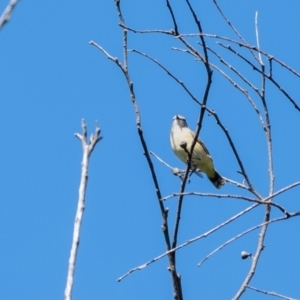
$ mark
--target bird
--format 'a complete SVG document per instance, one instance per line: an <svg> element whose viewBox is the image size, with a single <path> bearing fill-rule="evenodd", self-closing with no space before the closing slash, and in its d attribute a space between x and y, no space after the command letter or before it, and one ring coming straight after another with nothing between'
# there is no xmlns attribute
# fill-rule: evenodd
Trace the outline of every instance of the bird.
<svg viewBox="0 0 300 300"><path fill-rule="evenodd" d="M172 149L176 156L182 161L187 164L188 159L192 144L195 137L195 133L188 127L186 120L183 116L179 115L174 115L170 135L170 140ZM215 170L212 158L210 155L208 150L203 142L198 138L194 147L191 159L191 165L193 169L197 169L201 171L206 174L208 178L213 184L218 189L222 187L225 183L224 178Z"/></svg>

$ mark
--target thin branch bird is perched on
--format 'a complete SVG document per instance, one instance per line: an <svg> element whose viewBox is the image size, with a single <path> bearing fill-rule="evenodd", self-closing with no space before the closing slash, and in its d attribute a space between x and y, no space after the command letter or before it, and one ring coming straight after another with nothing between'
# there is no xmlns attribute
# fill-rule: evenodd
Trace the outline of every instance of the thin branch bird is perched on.
<svg viewBox="0 0 300 300"><path fill-rule="evenodd" d="M189 152L195 136L195 133L189 129L186 121L184 117L179 115L173 116L173 121L171 129L170 140L172 149L178 158L186 164L189 157ZM202 141L198 138L194 147L191 159L192 161L192 168L198 169L206 174L209 180L213 183L216 188L220 188L225 184L225 180L217 172L214 167L213 161L206 147Z"/></svg>

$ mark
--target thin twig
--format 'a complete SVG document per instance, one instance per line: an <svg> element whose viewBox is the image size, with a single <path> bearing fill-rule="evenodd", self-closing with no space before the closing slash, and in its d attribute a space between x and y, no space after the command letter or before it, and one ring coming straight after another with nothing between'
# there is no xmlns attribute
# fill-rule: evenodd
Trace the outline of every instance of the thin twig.
<svg viewBox="0 0 300 300"><path fill-rule="evenodd" d="M10 1L0 17L0 29L10 20L12 13L13 9L14 9L18 2L18 0L10 0Z"/></svg>
<svg viewBox="0 0 300 300"><path fill-rule="evenodd" d="M152 155L163 164L171 170L175 169L174 168L161 159L161 158L152 151L148 152Z"/></svg>
<svg viewBox="0 0 300 300"><path fill-rule="evenodd" d="M185 192L183 193L174 193L170 195L166 196L161 199L161 201L165 201L171 198L181 196L179 195L190 196L210 197L219 198L228 198L244 200L246 201L260 204L265 205L267 201L255 199L240 195L224 194L205 193L193 192ZM283 213L286 215L290 215L289 214L285 208L278 204L274 202L269 202L266 204L268 204L277 208Z"/></svg>
<svg viewBox="0 0 300 300"><path fill-rule="evenodd" d="M166 4L169 11L170 12L173 23L174 29L174 35L178 36L176 35L180 34L178 32L178 28L174 13L173 14L173 10L169 2L169 0L166 0Z"/></svg>
<svg viewBox="0 0 300 300"><path fill-rule="evenodd" d="M298 182L293 183L288 186L285 187L263 199L264 201L268 201L273 198L279 195L288 190L298 186L300 185L300 181L296 181Z"/></svg>
<svg viewBox="0 0 300 300"><path fill-rule="evenodd" d="M299 73L295 70L286 64L282 61L270 54L260 49L259 49L255 46L250 45L246 42L242 43L238 41L222 36L214 34L203 33L200 35L202 35L209 38L214 38L224 40L236 44L241 47L248 48L246 49L252 50L261 54L267 57L269 61L273 60L275 61L283 67L298 77L300 77L300 73ZM187 37L199 36L199 33L190 33L186 34L182 33L176 38L183 37L189 36ZM139 33L152 33L155 31L153 30L150 30L146 31L136 31ZM168 34L169 33L165 30L161 30L160 33Z"/></svg>
<svg viewBox="0 0 300 300"><path fill-rule="evenodd" d="M261 125L265 131L265 124L261 114L259 110L254 102L250 96L247 90L244 89L238 84L230 77L218 67L215 65L211 64L211 66L215 68L221 74L236 88L245 95L248 100L257 114L259 118ZM245 82L260 96L260 94L258 88L256 87L243 76L238 70L233 67L228 63L216 52L210 48L207 49L209 50L217 56L221 63L225 65L236 74Z"/></svg>
<svg viewBox="0 0 300 300"><path fill-rule="evenodd" d="M215 51L212 49L208 47L207 47L209 51L215 55L219 60L219 61L231 70L239 77L249 86L259 95L259 89L255 86L244 76L235 68L231 65Z"/></svg>
<svg viewBox="0 0 300 300"><path fill-rule="evenodd" d="M175 168L171 166L164 161L157 155L154 152L150 151L149 153L152 155L159 161L163 164L170 169L173 175L178 176L181 178L182 178L181 174L185 174L185 170L181 169L180 169L176 167ZM196 170L192 170L192 172L190 172L190 176L191 175L195 173L198 176L202 178L203 177L201 173Z"/></svg>
<svg viewBox="0 0 300 300"><path fill-rule="evenodd" d="M255 46L250 45L246 42L242 43L238 41L222 36L214 34L202 33L182 33L178 34L178 36L175 35L173 30L156 30L158 29L150 30L139 30L128 27L124 25L120 24L120 26L126 28L126 29L135 33L144 34L150 34L154 33L165 34L175 36L175 38L185 37L202 36L200 35L210 38L214 38L223 40L228 41L237 45L259 53L262 54L267 57L269 61L275 60L273 61L275 61L283 67L295 75L300 78L300 73L299 73L295 70L286 64L282 61L272 55L267 53L263 50L259 49Z"/></svg>
<svg viewBox="0 0 300 300"><path fill-rule="evenodd" d="M197 16L194 10L189 1L190 0L186 0L186 2L191 12L195 22L197 26L200 37L201 42L204 54L205 61L204 64L208 75L211 71L208 62L209 61L208 56L208 54L205 40L203 35L202 34L203 32L202 27L200 21Z"/></svg>
<svg viewBox="0 0 300 300"><path fill-rule="evenodd" d="M250 190L249 186L245 185L245 178L242 183L238 182L223 176L223 177L225 181L235 185L238 187L248 191L250 191ZM238 173L240 173L239 171Z"/></svg>
<svg viewBox="0 0 300 300"><path fill-rule="evenodd" d="M266 291L259 289L249 286L247 288L258 292L261 293L268 295L274 296L282 299L289 300L298 300L295 298L293 298L278 294L278 293Z"/></svg>
<svg viewBox="0 0 300 300"><path fill-rule="evenodd" d="M290 213L287 215L273 219L258 225L254 226L249 229L246 230L232 238L227 241L208 254L207 256L198 263L198 266L200 266L208 259L213 255L228 245L247 234L261 227L265 227L265 226L275 222L282 221L288 219L292 217L295 217L300 215L300 212L295 212L297 213ZM237 299L239 298L235 298L233 299Z"/></svg>
<svg viewBox="0 0 300 300"><path fill-rule="evenodd" d="M180 80L175 76L165 67L157 60L153 58L147 54L135 49L132 49L127 51L132 52L133 52L141 55L147 58L156 64L161 68L171 77L179 84L182 86L182 87L188 94L198 105L202 105L198 99L194 96L186 86L183 81Z"/></svg>
<svg viewBox="0 0 300 300"><path fill-rule="evenodd" d="M207 197L222 198L226 198L241 199L246 200L250 202L260 203L261 204L266 204L261 201L251 198L240 195L222 194L207 193L193 192L183 192L185 193L181 193L185 196L196 196ZM174 197L177 197L181 195L180 193L174 193L172 194L161 198L161 201L165 201Z"/></svg>
<svg viewBox="0 0 300 300"><path fill-rule="evenodd" d="M226 136L233 151L239 165L241 169L241 173L242 173L249 187L249 189L254 195L260 199L262 199L262 198L254 188L254 187L251 182L249 176L248 176L241 159L239 155L228 131L228 129L226 129L220 120L216 112L212 110L212 111L209 112L215 117L217 123L222 129Z"/></svg>
<svg viewBox="0 0 300 300"><path fill-rule="evenodd" d="M147 34L157 33L161 33L174 36L175 35L174 30L161 30L157 29L153 30L142 30L134 29L125 25L126 24L119 24L119 26L125 29L134 33Z"/></svg>
<svg viewBox="0 0 300 300"><path fill-rule="evenodd" d="M260 204L255 204L251 206L242 211L228 219L222 223L211 229L205 233L186 241L186 242L160 255L141 265L137 267L131 269L126 273L120 277L119 276L118 281L120 281L136 271L141 270L145 268L151 264L170 254L171 253L183 248L189 245L190 244L195 242L210 235L238 218L247 213L258 206Z"/></svg>
<svg viewBox="0 0 300 300"><path fill-rule="evenodd" d="M257 48L260 49L259 39L258 26L258 13L256 10L255 17L255 26L256 38ZM261 53L259 51L258 53L258 60L260 65L262 66L264 65L261 57Z"/></svg>
<svg viewBox="0 0 300 300"><path fill-rule="evenodd" d="M225 21L229 26L235 33L240 39L244 44L247 44L246 40L243 37L237 30L230 21L225 15L218 4L216 0L213 0L214 3L217 9ZM256 56L251 49L249 49L253 57L258 61L257 57Z"/></svg>
<svg viewBox="0 0 300 300"><path fill-rule="evenodd" d="M264 242L266 235L270 219L271 210L271 206L268 202L265 206L264 225L261 227L261 231L259 235L257 248L255 253L252 257L251 266L249 271L244 281L233 299L239 299L245 291L247 287L252 279L255 273L258 263L260 256L264 248ZM269 171L270 179L270 188L269 195L273 194L274 190L274 182L273 167L272 150L271 125L269 116L269 112L265 96L265 88L266 84L265 67L261 58L260 53L258 61L260 65L261 71L262 81L262 85L260 95L261 100L263 105L266 123L266 127L264 131L266 135L268 152ZM257 14L256 12L255 21L255 31L256 35L257 47L259 50L259 35L257 21ZM287 214L286 217L290 217ZM272 201L272 199L269 200Z"/></svg>
<svg viewBox="0 0 300 300"><path fill-rule="evenodd" d="M285 95L298 111L300 111L300 108L293 98L284 90L274 78L267 74L266 74L260 70L253 64L247 59L242 55L235 50L230 46L227 46L223 44L218 42L219 45L230 51L239 57L252 67L254 70L258 72L264 76L274 84L279 90L281 92Z"/></svg>

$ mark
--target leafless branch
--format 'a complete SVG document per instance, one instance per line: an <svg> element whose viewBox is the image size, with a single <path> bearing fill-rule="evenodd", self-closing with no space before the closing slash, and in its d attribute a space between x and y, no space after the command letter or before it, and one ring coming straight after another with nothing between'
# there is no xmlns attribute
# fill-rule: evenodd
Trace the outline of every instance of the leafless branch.
<svg viewBox="0 0 300 300"><path fill-rule="evenodd" d="M287 215L274 219L252 227L250 229L246 230L232 238L227 241L208 254L205 258L198 263L198 266L200 266L208 259L216 253L233 242L251 232L261 227L265 227L265 226L275 222L286 220L290 218L291 217L295 217L300 215L300 212L296 212L298 213L290 213ZM255 271L255 268L253 268L253 271ZM251 257L253 257L252 254ZM246 288L248 286L247 284Z"/></svg>
<svg viewBox="0 0 300 300"><path fill-rule="evenodd" d="M214 68L220 72L226 79L228 79L231 84L245 95L248 100L257 114L264 130L265 130L265 126L264 121L260 112L256 105L252 99L249 95L248 91L245 90L224 72L216 66L211 64ZM209 51L211 51L214 55L218 57L219 61L231 70L239 77L248 85L260 96L260 93L258 88L256 87L244 76L235 68L223 59L217 52L212 49L208 47L207 47Z"/></svg>
<svg viewBox="0 0 300 300"><path fill-rule="evenodd" d="M216 112L212 110L207 108L206 105L200 103L197 99L190 91L182 81L181 81L174 75L165 67L155 59L154 59L148 55L137 50L132 50L130 51L135 52L149 59L155 63L161 68L178 83L182 86L182 87L195 102L201 105L201 108L203 108L208 111L211 115L213 115L217 122L217 123L222 129L225 134L234 153L239 165L241 169L241 172L244 176L246 180L250 190L259 198L262 198L255 190L246 172L242 162L236 149L234 144L228 131L222 123L219 118ZM205 94L207 98L209 94ZM251 102L252 100L248 98ZM183 193L183 191L180 192ZM197 134L197 129L196 132Z"/></svg>
<svg viewBox="0 0 300 300"><path fill-rule="evenodd" d="M196 196L207 197L222 198L226 198L241 199L246 200L250 202L261 203L259 204L264 204L263 202L258 200L240 195L222 194L207 193L193 192L183 192L184 196ZM161 199L161 201L165 201L174 197L176 197L180 196L180 193L173 193L173 194L166 196Z"/></svg>
<svg viewBox="0 0 300 300"><path fill-rule="evenodd" d="M131 269L125 274L118 278L118 281L121 281L128 276L133 273L137 271L142 270L151 264L157 261L173 252L181 249L196 241L206 237L223 227L235 220L246 213L250 212L250 211L258 206L257 204L251 206L239 213L232 217L228 219L224 222L205 233L198 236L192 239L188 240L184 243L180 245L175 248L168 251L139 266ZM265 223L262 223L247 230L235 237L229 241L222 245L222 248L237 239L248 233L265 225ZM300 216L300 211L291 213L287 216L287 215L269 221L268 224L289 219L290 218ZM208 255L210 256L217 252L218 248L212 252L215 252ZM201 264L205 261L201 261L200 264Z"/></svg>
<svg viewBox="0 0 300 300"><path fill-rule="evenodd" d="M214 111L210 111L210 112L214 117L215 118L217 123L222 129L226 136L233 151L239 165L241 169L241 172L245 178L246 181L249 187L249 190L260 199L262 199L262 198L254 188L245 169L241 159L232 140L230 135L229 134L228 129L226 129L220 120L216 112Z"/></svg>
<svg viewBox="0 0 300 300"><path fill-rule="evenodd" d="M294 183L281 189L273 194L263 199L264 201L268 201L273 198L283 193L284 192L289 190L300 185L300 181L298 181Z"/></svg>
<svg viewBox="0 0 300 300"><path fill-rule="evenodd" d="M161 200L161 194L159 185L152 161L150 155L146 142L144 138L139 107L137 101L134 89L134 86L129 73L127 51L128 53L127 37L127 30L125 25L125 21L123 17L120 5L120 0L115 0L116 7L119 18L122 26L123 34L123 53L124 61L122 65L117 58L114 58L106 51L101 47L91 40L90 44L95 46L119 67L123 73L126 79L130 94L130 98L132 102L136 116L136 123L138 134L152 177L155 188L159 206L160 208L162 219L162 229L164 236L167 250L171 250L171 244L169 235L168 220L168 210L164 206L163 202ZM181 279L179 274L177 274L174 254L170 253L168 256L169 262L169 269L172 278L174 299L177 300L182 300Z"/></svg>
<svg viewBox="0 0 300 300"><path fill-rule="evenodd" d="M261 100L263 105L266 123L266 127L264 131L266 135L268 152L269 171L270 179L270 186L269 195L273 194L274 190L273 160L272 154L271 123L270 124L269 112L265 96L265 84L266 86L265 66L263 62L259 53L258 61L260 65L262 78L262 85L260 95ZM255 273L258 263L261 254L264 248L264 242L270 220L271 206L268 202L265 206L264 224L261 228L261 231L259 235L257 248L255 253L252 257L252 261L250 269L244 281L233 299L239 299L249 284ZM259 50L259 37L257 21L257 13L255 19L256 36L257 46ZM290 217L287 214L286 217Z"/></svg>
<svg viewBox="0 0 300 300"><path fill-rule="evenodd" d="M94 134L91 135L89 143L87 137L87 129L86 124L83 119L81 123L82 130L82 134L75 133L75 135L81 142L83 150L83 157L81 165L81 177L79 189L79 193L77 209L75 217L74 227L73 232L73 238L72 245L70 253L68 271L67 280L65 289L64 300L71 300L72 291L74 279L76 260L79 244L81 224L85 207L85 197L87 185L88 178L88 174L89 158L96 144L103 138L100 136L101 130L97 123L96 128Z"/></svg>
<svg viewBox="0 0 300 300"><path fill-rule="evenodd" d="M228 224L237 219L243 215L249 212L258 206L260 204L255 204L251 206L242 211L228 219L222 223L211 229L205 233L186 241L186 242L160 255L141 265L135 268L131 269L126 273L120 277L119 277L118 281L122 280L129 275L136 271L141 270L145 268L151 264L168 255L172 253L189 245L190 244L195 242L210 235Z"/></svg>
<svg viewBox="0 0 300 300"><path fill-rule="evenodd" d="M250 202L256 203L264 205L266 204L266 201L262 200L255 199L240 195L224 194L205 193L193 192L183 192L185 193L181 193L185 196L196 196L205 197L224 198L228 198L244 200ZM287 215L289 215L289 214L285 208L278 204L274 202L268 202L268 204L277 208L283 213ZM165 201L171 198L180 196L182 194L178 193L174 193L171 195L169 195L162 198L161 201Z"/></svg>
<svg viewBox="0 0 300 300"><path fill-rule="evenodd" d="M246 48L252 51L262 54L268 58L269 62L270 62L274 60L275 61L280 65L298 77L300 77L300 73L299 73L295 70L282 61L270 54L269 54L262 50L245 42L241 42L222 36L216 34L202 33L181 33L176 36L174 30L159 30L155 29L151 30L140 30L131 28L120 24L120 26L125 28L129 31L131 31L135 33L146 34L151 34L156 33L161 34L165 34L173 36L176 38L186 37L201 36L223 40L233 43L241 47Z"/></svg>
<svg viewBox="0 0 300 300"><path fill-rule="evenodd" d="M227 18L218 4L216 0L213 0L214 3L217 9L225 21L235 33L240 39L244 44L247 44L246 40L243 37L233 25L228 18ZM258 61L257 57L255 55L251 49L249 49L253 57Z"/></svg>
<svg viewBox="0 0 300 300"><path fill-rule="evenodd" d="M174 34L176 37L179 33L178 32L178 28L174 13L169 1L170 0L166 0L166 4L171 16L173 22L174 30Z"/></svg>
<svg viewBox="0 0 300 300"><path fill-rule="evenodd" d="M182 174L185 174L185 170L177 168L178 167L172 167L164 161L157 155L154 152L150 151L151 156L152 155L159 161L163 164L170 169L173 175L178 176L182 179ZM192 172L190 172L190 176L191 175L195 173L197 176L202 177L203 177L201 173L196 170L192 170Z"/></svg>
<svg viewBox="0 0 300 300"><path fill-rule="evenodd" d="M190 148L188 155L187 167L186 172L181 184L180 195L178 200L178 204L175 223L172 246L173 250L177 245L177 240L180 221L181 217L181 213L183 201L183 196L182 194L185 190L185 185L188 178L188 174L191 167L192 155L195 146L201 129L208 98L209 93L212 81L212 71L209 64L208 54L207 52L205 40L203 36L200 36L201 41L203 46L204 57L194 48L186 41L180 37L181 42L186 46L202 60L203 63L206 70L207 75L207 79L206 86L203 96L201 107L197 123L197 127L195 132L195 136ZM196 15L191 5L188 0L185 0L192 14L199 31L199 33L202 33L202 29L201 24ZM175 258L175 251L174 256Z"/></svg>
<svg viewBox="0 0 300 300"><path fill-rule="evenodd" d="M259 39L258 24L258 13L256 10L255 17L255 28L256 38L257 48L260 49ZM264 65L262 59L261 54L262 53L258 52L258 61L261 66L263 66Z"/></svg>
<svg viewBox="0 0 300 300"><path fill-rule="evenodd" d="M235 50L230 46L227 46L223 44L218 42L219 45L226 49L230 51L239 57L253 68L253 70L257 71L258 72L264 76L269 80L277 87L279 91L283 93L299 112L300 110L300 108L296 102L279 84L271 75L266 74L259 69L252 63L242 55Z"/></svg>
<svg viewBox="0 0 300 300"><path fill-rule="evenodd" d="M246 185L245 178L242 183L240 182L235 181L231 179L227 178L223 176L223 177L225 181L234 185L238 187L239 188L241 188L248 191L250 190L249 186ZM238 172L236 173L241 173L239 172Z"/></svg>
<svg viewBox="0 0 300 300"><path fill-rule="evenodd" d="M175 169L172 167L164 161L157 155L153 152L152 151L148 152L152 155L163 164L171 170Z"/></svg>
<svg viewBox="0 0 300 300"><path fill-rule="evenodd" d="M130 270L118 279L119 282L135 271L143 269L167 255L169 260L169 268L172 278L174 299L179 300L183 299L180 275L176 272L176 251L198 240L211 234L260 205L265 205L265 210L262 223L247 230L228 240L208 255L199 263L201 264L214 254L241 237L254 230L260 228L260 232L256 250L254 255L251 254L252 263L249 271L241 286L233 299L239 299L247 288L251 288L249 284L256 271L257 265L264 246L264 241L269 224L300 215L300 212L290 213L281 205L273 201L274 197L300 184L300 180L274 193L274 180L271 123L266 97L266 80L272 82L289 100L299 112L300 107L296 102L279 84L273 77L273 66L271 62L275 61L298 77L300 74L279 60L268 54L260 49L258 21L258 12L255 17L256 46L251 46L232 24L222 11L216 0L213 1L220 14L242 42L236 41L226 37L203 33L201 23L194 9L189 0L185 0L198 30L197 34L183 34L179 32L179 26L170 0L165 0L173 25L173 30L137 30L126 26L122 13L119 0L115 0L118 15L123 33L123 62L112 56L102 47L93 42L89 42L96 47L120 68L126 79L136 115L136 122L138 134L145 154L155 187L163 222L163 231L166 244L166 252L137 267ZM141 118L132 81L128 69L128 51L136 53L150 60L160 67L169 76L187 92L191 99L199 105L199 112L195 137L188 155L187 166L185 172L173 168L152 152L149 152L144 138L141 123ZM226 127L220 120L218 114L212 109L206 108L212 80L213 69L218 71L224 77L236 88L245 95L257 114L266 137L268 162L268 171L270 180L268 197L262 197L252 183L245 169L244 164ZM201 130L204 117L206 111L213 116L225 135L233 152L240 169L239 173L243 175L242 183L226 178L226 181L251 192L255 197L251 198L241 195L185 192L186 184L189 180L191 167L191 157L198 137ZM161 63L147 54L134 49L128 50L127 44L128 32L146 34L155 33L169 35L174 37L183 44L186 49L172 48L191 55L203 64L207 75L206 85L201 101L197 99L184 82L180 80ZM184 196L192 195L204 197L231 198L254 202L255 204L203 234L187 241L180 245L176 245L181 217L181 212ZM241 72L230 64L218 53L206 45L206 37L224 40L249 50L255 60L249 60L230 46L225 46L217 40L217 44L233 53L249 65L261 76L261 85L259 89ZM174 170L182 173L181 180L180 192L165 197L161 196L159 185L150 155L154 155L158 160L174 172ZM210 62L208 54L211 53L216 56L223 65L234 73L254 91L259 96L263 109L262 113L258 108L258 106L250 96L248 90L243 88L218 66ZM168 223L168 211L162 202L173 197L178 197L178 203L173 236L170 240ZM285 215L273 220L270 215L272 206L277 208ZM196 48L189 41L188 36L199 36L201 49ZM268 58L269 68L269 74L267 74L264 62ZM274 292L265 292L270 295Z"/></svg>
<svg viewBox="0 0 300 300"><path fill-rule="evenodd" d="M249 286L247 288L258 292L261 293L268 295L277 297L282 299L289 300L298 300L295 298L293 298L278 294L278 293L266 291L259 289Z"/></svg>
<svg viewBox="0 0 300 300"><path fill-rule="evenodd" d="M0 29L10 20L13 10L17 4L18 2L18 0L10 0L10 1L0 17Z"/></svg>
<svg viewBox="0 0 300 300"><path fill-rule="evenodd" d="M161 68L171 77L179 84L182 86L182 87L188 94L198 105L202 105L198 99L194 96L186 86L183 81L180 80L175 76L165 67L157 60L148 55L148 54L140 52L139 50L133 49L128 51L136 53L147 58L156 64Z"/></svg>

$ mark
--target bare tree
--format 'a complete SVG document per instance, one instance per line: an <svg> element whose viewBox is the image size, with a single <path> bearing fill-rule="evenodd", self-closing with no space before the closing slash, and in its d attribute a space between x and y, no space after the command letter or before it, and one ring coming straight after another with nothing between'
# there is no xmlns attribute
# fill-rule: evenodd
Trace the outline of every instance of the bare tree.
<svg viewBox="0 0 300 300"><path fill-rule="evenodd" d="M295 182L275 192L274 184L275 178L273 160L272 126L269 107L272 103L267 98L267 82L275 87L283 97L287 101L299 112L300 108L297 102L281 84L278 80L277 70L285 69L299 79L300 74L279 59L261 49L259 37L258 12L255 16L255 25L256 45L250 45L225 15L216 0L212 0L218 12L235 35L237 39L206 33L195 9L189 0L185 0L185 4L188 8L196 29L196 33L188 33L180 32L180 25L174 9L170 1L166 0L167 11L174 27L170 30L158 29L150 29L144 30L130 27L125 21L120 0L115 0L116 9L123 34L123 60L113 56L104 47L93 41L89 43L98 49L117 66L124 76L135 113L136 129L144 152L155 189L159 211L162 219L162 231L165 242L166 252L137 267L133 268L117 280L120 281L137 270L141 270L160 259L166 256L169 264L168 268L171 276L174 299L179 300L185 298L177 265L176 254L178 250L191 244L220 230L225 226L257 208L263 206L264 212L260 223L244 231L224 242L201 261L199 265L227 246L250 232L260 229L254 254L243 250L241 254L242 259L251 259L251 264L247 274L242 280L240 287L234 293L232 299L240 299L247 289L253 290L285 299L292 299L274 292L269 292L249 285L255 274L264 248L264 243L269 226L273 223L291 219L300 215L300 211L290 211L275 201L277 196L300 185L300 181ZM199 111L195 135L185 170L179 170L170 166L156 154L150 151L145 140L141 119L141 114L130 71L135 66L131 64L128 56L129 52L139 55L152 62L185 91L192 101L198 105ZM218 112L210 108L209 101L213 75L220 76L228 82L228 88L235 88L249 103L251 108L255 113L265 138L267 149L266 159L268 164L269 186L268 196L262 196L262 192L257 188L247 170L234 140ZM223 133L239 167L238 176L242 176L242 179L226 178L227 183L235 186L236 194L193 192L186 192L186 185L193 171L191 164L192 153L203 124L203 120L206 114L212 116ZM189 55L204 68L206 75L206 83L201 97L197 97L193 91L179 78L160 61L137 49L129 49L129 40L130 34L158 34L166 36L171 36L181 43L182 48L172 47L172 51L178 51L185 55ZM202 197L230 198L251 202L250 206L229 218L215 227L178 246L178 236L182 215L183 199L191 195ZM167 196L162 196L161 187L153 163L152 155L161 162L180 178L180 184L179 191ZM173 231L169 224L170 213L163 203L171 198L177 198L177 210L174 215L175 221ZM256 86L252 80L252 76L245 75L244 71L234 67L235 61L243 61L260 81L260 85ZM222 53L221 49L228 53L232 54L233 62L229 62ZM277 210L282 214L278 217L272 217L273 210ZM213 47L206 42L213 38L216 42ZM196 37L198 46L190 39ZM241 53L237 51L237 47L244 50ZM272 67L276 64L276 74Z"/></svg>

